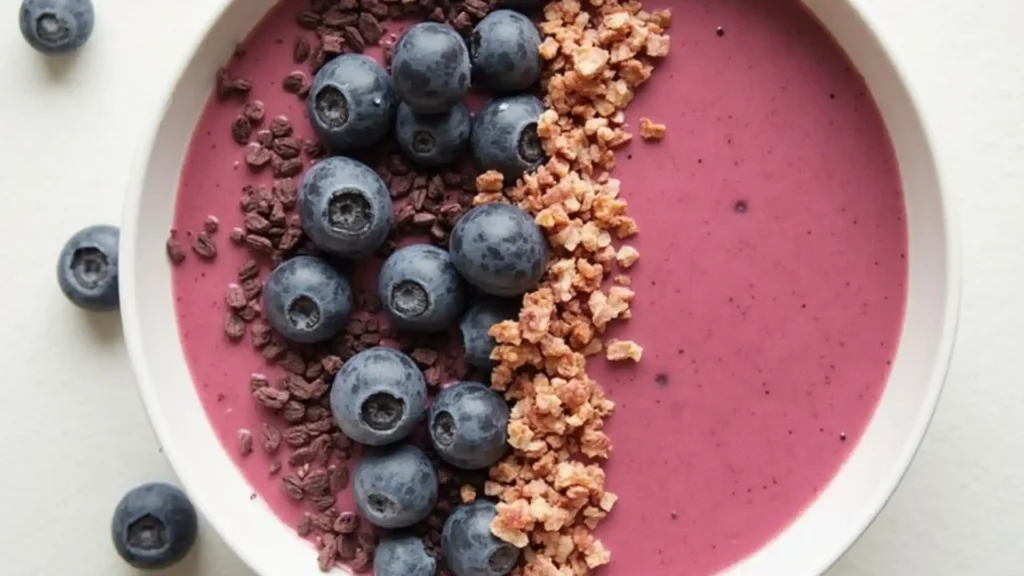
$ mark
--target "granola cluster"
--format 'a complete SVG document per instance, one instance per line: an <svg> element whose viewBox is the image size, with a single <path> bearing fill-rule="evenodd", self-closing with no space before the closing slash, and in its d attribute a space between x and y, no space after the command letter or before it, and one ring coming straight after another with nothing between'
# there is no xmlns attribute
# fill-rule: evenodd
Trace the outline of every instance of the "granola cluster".
<svg viewBox="0 0 1024 576"><path fill-rule="evenodd" d="M609 361L640 360L643 349L635 342L612 340L606 347L601 338L612 321L629 319L634 293L624 272L640 258L636 248L616 244L638 233L637 223L626 214L627 202L620 197L620 182L608 175L615 165L615 150L631 141L624 112L638 87L651 77L655 62L669 53L670 11L643 12L640 2L610 0L559 0L546 4L540 29L545 38L539 50L547 65L544 82L546 110L538 121L538 132L550 161L515 183L504 183L500 174L491 171L478 177L476 203L511 202L532 213L547 235L554 252L539 288L525 296L519 319L496 324L490 332L498 344L491 357L497 361L491 384L513 403L508 432L514 453L491 469L484 494L500 499L491 530L497 537L524 549L525 564L515 572L522 576L580 576L610 561L610 553L591 533L613 507L617 497L605 489L605 473L598 463L608 458L613 447L603 428L615 405L586 371L586 358L604 352ZM640 125L644 140L661 140L666 128L644 119ZM619 271L608 289L604 284L617 267Z"/></svg>

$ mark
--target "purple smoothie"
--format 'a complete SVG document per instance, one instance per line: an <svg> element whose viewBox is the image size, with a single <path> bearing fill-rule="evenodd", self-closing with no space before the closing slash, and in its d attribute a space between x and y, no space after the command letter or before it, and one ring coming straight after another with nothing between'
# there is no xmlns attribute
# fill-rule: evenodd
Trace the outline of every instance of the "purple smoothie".
<svg viewBox="0 0 1024 576"><path fill-rule="evenodd" d="M642 255L631 276L637 295L632 318L610 335L635 340L646 348L641 364L615 367L593 358L588 369L619 405L607 428L616 448L607 468L609 489L621 496L615 510L598 532L614 556L602 574L659 576L712 574L756 551L797 517L828 484L861 436L883 391L900 334L906 294L907 240L901 187L888 134L863 81L828 34L793 0L679 0L645 3L645 8L673 7L672 52L627 111L634 128L642 115L669 125L666 140L652 145L638 140L619 154L618 179L642 232L633 243ZM247 382L252 371L277 375L248 344L233 345L223 337L224 289L250 254L229 244L226 231L242 222L237 200L242 184L269 184L270 174L250 175L228 130L242 103L210 100L195 130L181 178L174 223L181 235L200 230L208 214L220 218L219 255L213 264L191 257L172 273L179 329L195 384L213 427L253 488L285 522L295 525L303 511L282 492L279 479L267 473L271 460L259 450L243 459L236 450L236 433L241 427L256 431L268 415L252 401ZM301 137L312 137L301 100L282 91L279 82L294 68L290 46L298 31L294 16L303 3L287 1L268 16L244 46L247 56L230 64L233 72L253 78L255 96L266 103L269 118L282 113L293 120Z"/></svg>

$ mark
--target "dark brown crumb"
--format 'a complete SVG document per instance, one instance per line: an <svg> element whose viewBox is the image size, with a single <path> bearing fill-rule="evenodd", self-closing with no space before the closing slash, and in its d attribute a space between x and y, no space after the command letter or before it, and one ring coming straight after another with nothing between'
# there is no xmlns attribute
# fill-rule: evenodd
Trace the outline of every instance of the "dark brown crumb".
<svg viewBox="0 0 1024 576"><path fill-rule="evenodd" d="M270 123L269 129L273 137L276 138L286 137L291 135L293 131L293 127L289 119L284 116L276 116Z"/></svg>
<svg viewBox="0 0 1024 576"><path fill-rule="evenodd" d="M196 237L192 247L194 252L201 258L205 260L211 260L215 258L217 254L217 250L213 240L207 232L203 231L196 235Z"/></svg>
<svg viewBox="0 0 1024 576"><path fill-rule="evenodd" d="M169 260L173 265L181 264L186 258L186 253L180 242L172 236L166 240L166 252Z"/></svg>
<svg viewBox="0 0 1024 576"><path fill-rule="evenodd" d="M268 423L264 422L262 425L260 440L261 438L261 445L264 451L269 454L276 452L281 442L281 433L274 427Z"/></svg>
<svg viewBox="0 0 1024 576"><path fill-rule="evenodd" d="M253 130L252 122L246 117L242 115L238 115L231 126L231 132L233 140L240 145L244 145L248 143Z"/></svg>
<svg viewBox="0 0 1024 576"><path fill-rule="evenodd" d="M296 38L293 49L293 61L296 63L303 63L310 57L311 47L309 41L305 38L300 36Z"/></svg>
<svg viewBox="0 0 1024 576"><path fill-rule="evenodd" d="M252 451L252 435L250 431L246 429L239 429L237 433L238 445L239 452L241 456L248 456Z"/></svg>
<svg viewBox="0 0 1024 576"><path fill-rule="evenodd" d="M260 124L263 120L265 116L265 105L262 101L256 100L251 100L244 105L242 114L254 125Z"/></svg>
<svg viewBox="0 0 1024 576"><path fill-rule="evenodd" d="M224 332L228 339L235 342L239 341L245 334L246 329L245 322L239 315L237 312L231 311L226 314L224 322Z"/></svg>
<svg viewBox="0 0 1024 576"><path fill-rule="evenodd" d="M308 94L311 86L311 81L306 73L302 71L293 71L286 76L282 82L282 86L285 91L303 98Z"/></svg>
<svg viewBox="0 0 1024 576"><path fill-rule="evenodd" d="M225 100L234 96L246 96L252 89L252 83L250 79L246 78L231 78L226 68L222 68L217 72L216 79L216 85L215 89L218 99Z"/></svg>

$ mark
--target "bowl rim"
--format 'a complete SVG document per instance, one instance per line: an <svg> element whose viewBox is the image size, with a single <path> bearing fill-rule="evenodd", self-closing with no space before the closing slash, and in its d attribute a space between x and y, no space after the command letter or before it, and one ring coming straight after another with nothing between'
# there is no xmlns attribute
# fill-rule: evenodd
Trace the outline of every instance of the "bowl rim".
<svg viewBox="0 0 1024 576"><path fill-rule="evenodd" d="M812 573L822 575L837 564L863 535L894 495L918 452L931 423L947 378L958 329L962 287L961 236L946 176L936 157L934 133L922 112L920 100L899 60L881 35L863 5L866 0L845 0L872 43L878 47L887 59L901 90L905 93L914 116L913 123L921 129L923 150L936 179L936 195L941 204L939 210L944 227L945 289L943 328L937 344L923 402L918 407L915 421L892 468L893 472L883 483L878 495L867 501L859 520L848 531L849 537ZM190 40L164 91L166 95L152 118L143 127L146 131L130 167L129 184L124 201L119 249L122 269L119 275L119 290L123 297L121 305L122 329L130 361L137 380L137 387L148 418L166 457L176 473L184 468L179 464L187 457L175 442L167 416L159 407L156 390L143 348L138 301L133 297L137 289L134 269L138 230L137 221L151 157L157 148L161 126L193 62L202 55L202 49L213 36L218 24L238 0L220 0L220 6L210 11L205 22ZM242 562L257 575L263 573L238 533L227 529L222 515L207 512L218 508L209 496L199 488L200 478L179 476L179 481L202 515ZM817 15L807 6L808 0L798 0L817 20ZM831 29L819 20L819 24L831 33ZM847 48L836 39L841 48Z"/></svg>

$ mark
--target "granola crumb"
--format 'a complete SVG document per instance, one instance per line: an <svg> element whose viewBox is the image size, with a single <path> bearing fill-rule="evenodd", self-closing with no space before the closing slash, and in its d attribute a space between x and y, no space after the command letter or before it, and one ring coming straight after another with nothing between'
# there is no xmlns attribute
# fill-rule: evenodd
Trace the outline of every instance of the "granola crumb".
<svg viewBox="0 0 1024 576"><path fill-rule="evenodd" d="M639 259L640 255L638 251L632 246L625 245L620 248L616 255L616 262L623 268L629 269Z"/></svg>
<svg viewBox="0 0 1024 576"><path fill-rule="evenodd" d="M632 360L635 362L640 362L643 352L643 348L639 345L632 341L611 340L606 347L606 358L611 361L617 361Z"/></svg>
<svg viewBox="0 0 1024 576"><path fill-rule="evenodd" d="M504 179L502 174L494 170L490 170L479 175L476 179L476 187L477 191L482 193L491 192L500 192L502 191Z"/></svg>
<svg viewBox="0 0 1024 576"><path fill-rule="evenodd" d="M472 503L476 500L477 496L476 489L471 485L467 484L460 487L460 497L463 503L467 504Z"/></svg>
<svg viewBox="0 0 1024 576"><path fill-rule="evenodd" d="M664 124L655 123L646 117L642 117L640 121L640 133L642 138L647 141L659 141L664 139L667 129Z"/></svg>

